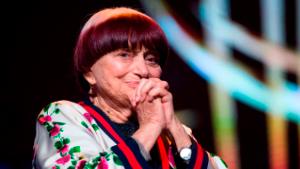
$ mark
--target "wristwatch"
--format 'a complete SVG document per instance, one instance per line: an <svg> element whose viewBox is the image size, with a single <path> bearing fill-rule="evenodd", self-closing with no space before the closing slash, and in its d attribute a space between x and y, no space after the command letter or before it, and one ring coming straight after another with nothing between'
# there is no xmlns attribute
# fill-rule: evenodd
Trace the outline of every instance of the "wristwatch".
<svg viewBox="0 0 300 169"><path fill-rule="evenodd" d="M182 148L179 152L180 157L185 161L189 161L191 157L192 153L192 151L190 147L184 147L186 148Z"/></svg>

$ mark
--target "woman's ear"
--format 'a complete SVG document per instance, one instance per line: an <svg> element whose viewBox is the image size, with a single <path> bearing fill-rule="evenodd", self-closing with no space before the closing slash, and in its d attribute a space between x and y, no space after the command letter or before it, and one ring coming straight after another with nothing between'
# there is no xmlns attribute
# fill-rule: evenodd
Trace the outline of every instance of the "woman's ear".
<svg viewBox="0 0 300 169"><path fill-rule="evenodd" d="M88 72L83 75L86 80L90 85L91 86L95 85L96 84L96 80L94 74L90 71Z"/></svg>

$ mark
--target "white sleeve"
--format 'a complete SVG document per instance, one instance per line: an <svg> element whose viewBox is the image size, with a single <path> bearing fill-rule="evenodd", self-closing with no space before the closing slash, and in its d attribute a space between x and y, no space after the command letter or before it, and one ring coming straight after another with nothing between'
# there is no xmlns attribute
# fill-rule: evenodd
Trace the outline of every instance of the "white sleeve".
<svg viewBox="0 0 300 169"><path fill-rule="evenodd" d="M117 154L112 151L110 147L103 146L95 137L95 131L100 129L95 126L91 125L81 114L76 112L77 110L61 103L56 102L50 104L43 109L37 118L36 131L36 135L34 147L34 154L33 165L35 169L54 168L96 168L98 167L119 169L124 167Z"/></svg>

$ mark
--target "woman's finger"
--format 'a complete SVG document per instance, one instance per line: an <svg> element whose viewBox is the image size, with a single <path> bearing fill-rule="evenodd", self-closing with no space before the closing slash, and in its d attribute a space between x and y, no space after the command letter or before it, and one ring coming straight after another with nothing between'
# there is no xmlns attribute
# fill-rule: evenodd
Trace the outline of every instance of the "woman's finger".
<svg viewBox="0 0 300 169"><path fill-rule="evenodd" d="M169 84L165 81L160 81L160 83L161 87L167 89L165 90L169 90Z"/></svg>
<svg viewBox="0 0 300 169"><path fill-rule="evenodd" d="M163 98L170 94L169 91L163 88L159 87L154 87L156 88L153 88L148 92L147 97L147 101L152 102L155 98L159 97Z"/></svg>
<svg viewBox="0 0 300 169"><path fill-rule="evenodd" d="M148 94L149 91L153 89L153 88L157 86L156 82L152 80L148 80L140 89L140 92L139 101L143 102Z"/></svg>
<svg viewBox="0 0 300 169"><path fill-rule="evenodd" d="M169 87L167 82L165 81L163 81L157 78L151 78L142 86L141 87L139 93L140 93L139 100L139 101L143 102L148 94L148 92L154 88L161 88L167 90L168 90Z"/></svg>
<svg viewBox="0 0 300 169"><path fill-rule="evenodd" d="M137 88L136 89L135 94L133 99L134 101L134 105L138 104L136 103L139 102L140 97L141 89L145 84L148 80L146 79L141 79L139 84Z"/></svg>
<svg viewBox="0 0 300 169"><path fill-rule="evenodd" d="M148 79L143 79L141 80L139 85L136 90L134 98L134 104L132 105L136 105L139 102L143 102L147 96L150 90L152 90L154 88L159 88L163 89L161 91L170 89L169 88L169 86L167 82L165 81L163 81L158 78L152 78ZM165 95L161 93L160 96L162 97ZM159 94L154 94L157 96L159 96ZM160 91L159 89L158 91ZM153 100L153 97L152 98Z"/></svg>

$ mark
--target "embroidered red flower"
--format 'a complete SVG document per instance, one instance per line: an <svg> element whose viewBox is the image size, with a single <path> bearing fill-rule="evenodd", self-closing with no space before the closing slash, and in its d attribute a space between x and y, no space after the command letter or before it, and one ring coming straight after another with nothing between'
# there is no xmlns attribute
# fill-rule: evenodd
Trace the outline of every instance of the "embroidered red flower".
<svg viewBox="0 0 300 169"><path fill-rule="evenodd" d="M61 159L56 160L56 163L64 165L65 163L69 162L71 158L70 154L69 154L65 156L60 158Z"/></svg>
<svg viewBox="0 0 300 169"><path fill-rule="evenodd" d="M105 158L103 157L101 157L100 161L97 167L97 169L108 169L108 164Z"/></svg>
<svg viewBox="0 0 300 169"><path fill-rule="evenodd" d="M38 120L40 124L45 124L43 123L48 122L52 120L51 116L47 115L47 116L40 117Z"/></svg>
<svg viewBox="0 0 300 169"><path fill-rule="evenodd" d="M89 113L85 113L83 114L86 119L91 123L93 118L91 116Z"/></svg>
<svg viewBox="0 0 300 169"><path fill-rule="evenodd" d="M78 164L76 168L77 169L83 169L86 163L86 161L85 160L81 160Z"/></svg>
<svg viewBox="0 0 300 169"><path fill-rule="evenodd" d="M50 132L51 137L52 136L56 136L58 134L60 130L60 126L56 124L55 124L51 131Z"/></svg>
<svg viewBox="0 0 300 169"><path fill-rule="evenodd" d="M69 151L69 147L66 143L59 151L64 154L68 152Z"/></svg>

